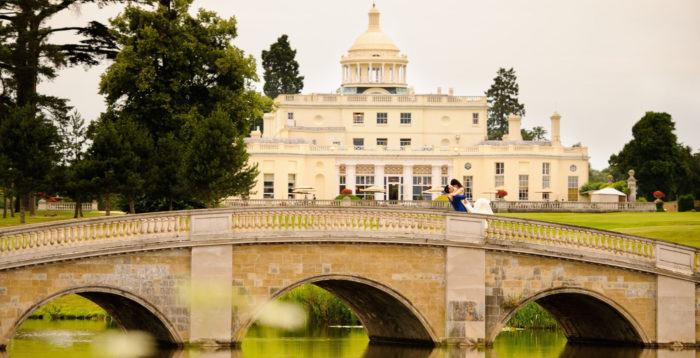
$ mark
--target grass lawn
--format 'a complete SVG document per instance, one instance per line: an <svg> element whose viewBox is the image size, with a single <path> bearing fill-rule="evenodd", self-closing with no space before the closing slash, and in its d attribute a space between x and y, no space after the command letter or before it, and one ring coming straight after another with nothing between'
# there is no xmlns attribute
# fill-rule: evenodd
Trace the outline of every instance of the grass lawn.
<svg viewBox="0 0 700 358"><path fill-rule="evenodd" d="M74 214L71 210L70 212L65 211L37 211L37 215L33 217L30 217L28 212L26 212L26 223L28 224L41 223L53 221L72 219ZM15 213L15 217L11 218L8 212L8 217L3 219L1 216L1 208L0 210L0 228L19 225L20 218L19 217L19 213ZM84 217L91 217L104 216L104 212L84 212ZM122 214L113 212L112 212L112 215Z"/></svg>
<svg viewBox="0 0 700 358"><path fill-rule="evenodd" d="M107 316L107 313L100 307L98 305L87 299L75 294L69 294L50 302L36 310L32 315L33 318L37 318L41 317L45 319L84 319L99 318Z"/></svg>
<svg viewBox="0 0 700 358"><path fill-rule="evenodd" d="M681 213L675 212L646 212L644 213L504 213L499 215L584 226L615 231L647 237L661 239L691 246L700 247L700 212L685 212Z"/></svg>

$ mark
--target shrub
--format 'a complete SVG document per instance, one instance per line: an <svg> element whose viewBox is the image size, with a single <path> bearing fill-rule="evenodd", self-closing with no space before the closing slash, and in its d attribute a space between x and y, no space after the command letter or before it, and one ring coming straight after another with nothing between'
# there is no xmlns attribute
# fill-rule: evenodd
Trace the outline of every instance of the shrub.
<svg viewBox="0 0 700 358"><path fill-rule="evenodd" d="M449 200L447 196L445 195L441 195L434 199L434 201L447 201Z"/></svg>
<svg viewBox="0 0 700 358"><path fill-rule="evenodd" d="M496 194L496 195L498 198L502 198L508 195L507 191L503 190L498 190Z"/></svg>
<svg viewBox="0 0 700 358"><path fill-rule="evenodd" d="M346 197L348 197L352 200L361 200L360 198L354 195L348 194L340 194L334 199L337 200L342 200Z"/></svg>
<svg viewBox="0 0 700 358"><path fill-rule="evenodd" d="M683 212L693 210L694 208L695 198L692 194L689 194L685 195L681 195L678 200L678 208L679 212Z"/></svg>
<svg viewBox="0 0 700 358"><path fill-rule="evenodd" d="M656 211L659 212L664 212L663 203L663 201L659 199L658 198L655 202L656 206Z"/></svg>
<svg viewBox="0 0 700 358"><path fill-rule="evenodd" d="M662 192L657 190L653 192L653 196L658 199L662 199L666 197L666 195Z"/></svg>
<svg viewBox="0 0 700 358"><path fill-rule="evenodd" d="M647 202L647 199L644 197L640 197L635 200L638 202Z"/></svg>

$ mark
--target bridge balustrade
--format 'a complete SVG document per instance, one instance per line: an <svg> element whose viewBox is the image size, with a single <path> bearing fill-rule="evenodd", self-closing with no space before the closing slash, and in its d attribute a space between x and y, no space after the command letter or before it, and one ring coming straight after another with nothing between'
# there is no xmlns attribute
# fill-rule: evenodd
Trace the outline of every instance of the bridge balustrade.
<svg viewBox="0 0 700 358"><path fill-rule="evenodd" d="M223 235L217 233L217 240L234 240L242 238L254 238L259 231L270 243L281 237L294 238L297 232L304 232L300 241L324 231L328 238L353 236L370 238L378 243L388 237L401 237L407 242L426 243L425 239L440 245L463 244L530 250L535 253L552 253L600 263L614 263L629 267L670 270L683 275L700 274L700 253L694 248L642 237L584 227L488 215L470 215L444 210L427 210L439 208L435 202L396 202L391 205L366 206L370 201L350 201L362 206L339 207L335 201L328 201L328 207L319 207L324 201L307 201L313 205L277 206L280 202L263 201L274 206L263 207L254 201L248 201L256 205L223 209L183 211L82 219L0 229L0 269L19 266L33 262L55 261L64 258L113 252L131 247L131 250L166 248L170 245L191 245L193 217L224 214L230 221ZM460 240L449 224L469 219L472 223L482 223L484 230L478 231L470 240ZM420 207L426 203L437 206Z"/></svg>

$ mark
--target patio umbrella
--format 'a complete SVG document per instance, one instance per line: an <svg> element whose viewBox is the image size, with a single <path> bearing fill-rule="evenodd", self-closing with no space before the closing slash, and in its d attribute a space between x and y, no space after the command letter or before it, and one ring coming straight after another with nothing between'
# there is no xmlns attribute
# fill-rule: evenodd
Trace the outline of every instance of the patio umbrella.
<svg viewBox="0 0 700 358"><path fill-rule="evenodd" d="M362 189L359 190L363 192L380 193L385 193L386 191L386 190L380 187L376 186L372 186Z"/></svg>
<svg viewBox="0 0 700 358"><path fill-rule="evenodd" d="M444 193L444 188L440 187L435 187L426 190L421 193L424 194L439 194Z"/></svg>

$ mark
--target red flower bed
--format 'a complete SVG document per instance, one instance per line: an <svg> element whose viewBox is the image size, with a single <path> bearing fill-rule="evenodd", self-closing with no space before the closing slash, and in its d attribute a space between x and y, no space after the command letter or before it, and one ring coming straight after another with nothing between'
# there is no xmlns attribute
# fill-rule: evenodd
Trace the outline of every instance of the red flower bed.
<svg viewBox="0 0 700 358"><path fill-rule="evenodd" d="M667 196L662 192L657 190L657 191L654 192L653 195L655 198L660 199L664 198Z"/></svg>
<svg viewBox="0 0 700 358"><path fill-rule="evenodd" d="M507 195L508 195L507 191L503 190L498 190L496 194L496 195L498 198L502 198L506 196Z"/></svg>
<svg viewBox="0 0 700 358"><path fill-rule="evenodd" d="M347 188L346 188L341 191L341 194L347 195L351 195L352 194L352 190Z"/></svg>

